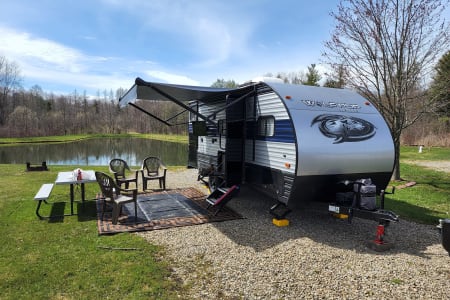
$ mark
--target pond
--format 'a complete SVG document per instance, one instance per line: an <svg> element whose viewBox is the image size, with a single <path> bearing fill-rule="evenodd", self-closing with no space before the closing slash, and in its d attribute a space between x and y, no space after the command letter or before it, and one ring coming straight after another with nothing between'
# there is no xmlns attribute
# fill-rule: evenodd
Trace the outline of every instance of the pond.
<svg viewBox="0 0 450 300"><path fill-rule="evenodd" d="M112 158L122 158L131 166L140 166L143 159L149 156L159 156L167 166L186 166L188 157L188 144L161 141L138 138L96 138L66 143L40 144L29 144L0 147L0 164L25 164L27 162L40 165L42 161L46 161L48 166L57 165L96 166L106 166Z"/></svg>

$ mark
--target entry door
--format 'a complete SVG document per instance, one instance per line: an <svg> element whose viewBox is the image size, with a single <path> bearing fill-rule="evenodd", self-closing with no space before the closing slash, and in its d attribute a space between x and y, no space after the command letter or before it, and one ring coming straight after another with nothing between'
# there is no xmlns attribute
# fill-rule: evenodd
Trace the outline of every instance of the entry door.
<svg viewBox="0 0 450 300"><path fill-rule="evenodd" d="M243 100L227 108L226 113L226 144L225 167L225 179L228 186L231 186L235 184L240 184L243 182L244 172L245 137L246 130L245 113L245 100ZM231 103L234 99L227 98L227 103Z"/></svg>

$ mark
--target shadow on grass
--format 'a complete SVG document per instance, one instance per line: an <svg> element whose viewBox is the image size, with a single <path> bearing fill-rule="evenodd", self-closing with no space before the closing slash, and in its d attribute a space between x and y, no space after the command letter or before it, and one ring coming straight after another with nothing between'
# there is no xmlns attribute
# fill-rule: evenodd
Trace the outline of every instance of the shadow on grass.
<svg viewBox="0 0 450 300"><path fill-rule="evenodd" d="M402 177L405 177L405 180L414 181L424 185L428 185L437 189L446 191L450 190L450 174L445 172L433 170L419 165L412 165L404 163L401 166Z"/></svg>
<svg viewBox="0 0 450 300"><path fill-rule="evenodd" d="M51 210L49 216L49 223L60 223L64 221L64 217L66 202L55 202L50 205L52 205Z"/></svg>
<svg viewBox="0 0 450 300"><path fill-rule="evenodd" d="M83 222L95 220L97 219L96 205L96 201L94 200L92 201L86 201L83 203L77 203L78 219L79 222Z"/></svg>
<svg viewBox="0 0 450 300"><path fill-rule="evenodd" d="M76 208L73 215L66 212L66 206L71 206L66 202L55 202L51 203L51 209L49 215L44 217L50 223L63 223L65 218L73 218L77 217L79 222L83 222L97 220L96 205L95 201L85 201L84 203L78 202Z"/></svg>
<svg viewBox="0 0 450 300"><path fill-rule="evenodd" d="M413 222L418 222L415 220L422 220L421 224L422 223L427 224L433 224L437 225L439 218L445 218L444 212L423 207L411 204L399 199L394 199L386 198L386 209L394 211L400 211L404 213L403 218Z"/></svg>

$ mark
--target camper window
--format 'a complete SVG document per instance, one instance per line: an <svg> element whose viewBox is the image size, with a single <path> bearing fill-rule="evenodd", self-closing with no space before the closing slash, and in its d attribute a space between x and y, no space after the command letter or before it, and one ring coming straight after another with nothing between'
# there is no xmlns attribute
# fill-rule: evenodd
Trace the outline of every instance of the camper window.
<svg viewBox="0 0 450 300"><path fill-rule="evenodd" d="M257 125L257 135L260 136L272 136L274 135L274 131L275 119L273 116L262 116L258 118Z"/></svg>

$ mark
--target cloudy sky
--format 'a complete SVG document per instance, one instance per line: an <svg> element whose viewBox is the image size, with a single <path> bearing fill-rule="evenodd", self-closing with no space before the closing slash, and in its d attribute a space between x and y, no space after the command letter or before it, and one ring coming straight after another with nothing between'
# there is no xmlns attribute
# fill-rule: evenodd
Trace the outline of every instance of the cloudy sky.
<svg viewBox="0 0 450 300"><path fill-rule="evenodd" d="M239 83L269 73L304 71L312 63L319 64L324 42L329 39L334 22L329 13L337 8L338 0L317 1L303 0L166 0L76 0L0 0L0 55L18 64L23 78L23 87L28 88L37 84L45 91L63 95L75 91L93 96L99 91L131 87L136 77L141 77L145 80L180 84L209 86L219 78L232 79Z"/></svg>

